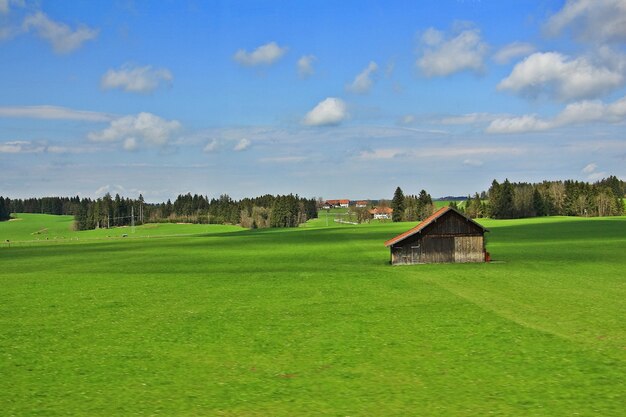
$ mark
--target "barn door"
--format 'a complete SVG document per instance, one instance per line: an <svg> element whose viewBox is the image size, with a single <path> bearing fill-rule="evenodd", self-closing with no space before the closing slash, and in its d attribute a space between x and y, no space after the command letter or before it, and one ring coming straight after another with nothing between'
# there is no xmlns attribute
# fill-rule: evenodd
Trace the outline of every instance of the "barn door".
<svg viewBox="0 0 626 417"><path fill-rule="evenodd" d="M454 262L454 237L432 236L425 236L422 241L423 242L421 250L423 251L422 261L428 263L443 263Z"/></svg>
<svg viewBox="0 0 626 417"><path fill-rule="evenodd" d="M440 253L440 258L439 262L449 263L455 261L454 254L455 246L454 237L443 237L439 239L440 241L440 247L439 245Z"/></svg>
<svg viewBox="0 0 626 417"><path fill-rule="evenodd" d="M421 247L419 242L416 242L411 245L411 262L412 264L421 263L421 258L420 260L421 254Z"/></svg>

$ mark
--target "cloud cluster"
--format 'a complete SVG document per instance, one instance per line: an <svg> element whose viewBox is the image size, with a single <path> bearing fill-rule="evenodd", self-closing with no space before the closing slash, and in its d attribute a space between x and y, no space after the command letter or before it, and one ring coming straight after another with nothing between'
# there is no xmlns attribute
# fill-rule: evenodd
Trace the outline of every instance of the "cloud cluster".
<svg viewBox="0 0 626 417"><path fill-rule="evenodd" d="M416 64L426 76L430 77L437 76L446 76L460 71L469 70L479 73L483 71L484 65L484 59L489 47L482 41L479 30L474 28L461 31L458 35L451 37L447 37L443 32L430 27L421 37L421 46L423 50L422 56L417 60Z"/></svg>
<svg viewBox="0 0 626 417"><path fill-rule="evenodd" d="M371 61L365 69L358 74L355 78L352 83L346 86L346 90L355 93L360 94L364 94L368 92L371 88L373 84L372 75L377 72L378 68L377 62Z"/></svg>
<svg viewBox="0 0 626 417"><path fill-rule="evenodd" d="M279 46L276 42L271 42L260 46L253 51L249 52L243 49L238 50L232 58L241 65L247 66L270 65L274 63L284 56L288 48Z"/></svg>
<svg viewBox="0 0 626 417"><path fill-rule="evenodd" d="M23 118L43 119L54 120L70 120L94 122L103 122L112 120L114 116L110 114L97 112L77 110L56 106L43 105L41 106L22 106L0 107L0 117Z"/></svg>
<svg viewBox="0 0 626 417"><path fill-rule="evenodd" d="M170 141L175 133L181 128L181 124L175 120L168 121L150 113L143 112L136 115L132 115L126 116L113 120L108 127L103 130L89 133L88 139L95 142L122 142L124 150L135 150L142 144L153 146L164 146Z"/></svg>
<svg viewBox="0 0 626 417"><path fill-rule="evenodd" d="M510 75L499 83L497 89L502 90L507 90L524 95L534 97L542 95L547 95L558 100L566 100L597 97L608 92L622 85L625 81L623 68L613 68L595 65L584 57L572 58L556 52L548 52L544 53L534 53L516 65Z"/></svg>
<svg viewBox="0 0 626 417"><path fill-rule="evenodd" d="M0 143L0 153L18 154L19 153L39 153L44 152L46 148L44 145L38 144L28 141L10 141L8 142Z"/></svg>
<svg viewBox="0 0 626 417"><path fill-rule="evenodd" d="M161 83L171 81L173 77L170 71L164 68L153 69L151 65L140 67L127 64L117 70L109 69L101 79L101 86L105 89L113 89L118 88L126 92L147 93L151 92L158 88Z"/></svg>
<svg viewBox="0 0 626 417"><path fill-rule="evenodd" d="M300 57L297 63L298 75L302 78L307 78L313 75L315 71L314 72L313 64L317 58L313 55L305 55Z"/></svg>
<svg viewBox="0 0 626 417"><path fill-rule="evenodd" d="M599 122L612 123L623 122L626 118L626 97L623 98L607 105L598 100L591 101L587 100L573 103L568 105L556 116L550 119L541 118L535 115L526 115L518 117L506 118L499 118L492 121L485 131L488 133L521 133L542 131L570 125Z"/></svg>
<svg viewBox="0 0 626 417"><path fill-rule="evenodd" d="M549 19L545 26L546 32L551 35L557 35L568 30L577 38L584 41L597 43L610 42L626 42L626 2L622 0L568 0L564 7Z"/></svg>
<svg viewBox="0 0 626 417"><path fill-rule="evenodd" d="M312 126L321 126L338 125L348 117L347 107L344 101L338 98L329 97L319 103L310 111L306 115L303 122L305 125Z"/></svg>
<svg viewBox="0 0 626 417"><path fill-rule="evenodd" d="M232 149L233 151L238 152L244 151L250 148L252 144L252 141L246 138L235 139L233 138L222 138L222 140L212 139L203 147L203 152L208 153L218 152L223 145L224 144L220 142L236 140L236 142Z"/></svg>
<svg viewBox="0 0 626 417"><path fill-rule="evenodd" d="M81 24L74 31L66 24L54 21L40 10L24 19L22 27L26 31L33 31L41 38L51 44L55 52L61 54L65 54L73 51L79 48L84 43L97 37L99 31Z"/></svg>

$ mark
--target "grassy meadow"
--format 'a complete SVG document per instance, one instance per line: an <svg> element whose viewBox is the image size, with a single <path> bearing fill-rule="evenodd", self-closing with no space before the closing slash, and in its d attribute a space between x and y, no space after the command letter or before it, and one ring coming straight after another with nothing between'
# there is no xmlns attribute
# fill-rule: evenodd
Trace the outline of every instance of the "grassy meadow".
<svg viewBox="0 0 626 417"><path fill-rule="evenodd" d="M0 223L0 239L26 242L0 246L0 409L5 416L118 416L139 415L190 416L475 416L622 416L626 405L624 382L626 375L626 217L587 219L561 217L481 222L490 229L487 247L495 262L489 264L458 264L391 267L384 241L415 225L411 223L376 223L354 226L317 219L298 229L245 230L234 226L188 225L145 225L127 238L118 238L129 229L71 232L71 219L63 216L20 215L21 220ZM33 233L46 228L55 241L37 241Z"/></svg>

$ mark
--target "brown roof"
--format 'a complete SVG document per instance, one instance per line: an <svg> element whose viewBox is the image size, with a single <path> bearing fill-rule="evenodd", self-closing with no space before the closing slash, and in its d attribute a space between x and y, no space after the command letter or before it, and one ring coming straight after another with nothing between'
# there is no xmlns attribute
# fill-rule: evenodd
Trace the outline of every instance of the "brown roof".
<svg viewBox="0 0 626 417"><path fill-rule="evenodd" d="M369 210L369 213L372 214L391 214L393 211L393 209L389 207L376 207L374 208Z"/></svg>
<svg viewBox="0 0 626 417"><path fill-rule="evenodd" d="M328 204L333 204L331 205L340 204L349 204L349 202L350 200L341 199L343 200L326 200L325 203Z"/></svg>
<svg viewBox="0 0 626 417"><path fill-rule="evenodd" d="M435 221L444 214L449 211L453 211L462 216L467 218L468 221L470 221L485 231L489 230L478 223L466 216L461 213L457 210L452 207L443 207L436 211L413 228L385 242L385 246L390 246L406 238L422 231L426 227Z"/></svg>

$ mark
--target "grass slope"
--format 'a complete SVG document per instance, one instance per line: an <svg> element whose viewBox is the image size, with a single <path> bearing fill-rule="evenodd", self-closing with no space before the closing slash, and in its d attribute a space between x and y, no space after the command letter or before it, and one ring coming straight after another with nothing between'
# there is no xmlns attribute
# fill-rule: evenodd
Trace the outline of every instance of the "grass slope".
<svg viewBox="0 0 626 417"><path fill-rule="evenodd" d="M136 226L134 232L131 227L116 227L109 229L102 229L77 232L73 230L74 216L61 216L41 214L16 214L13 220L6 222L0 222L0 245L8 240L14 244L59 243L68 240L79 240L110 239L121 238L124 234L129 238L135 238L165 236L185 235L228 232L245 230L237 226L219 225L181 224L163 223Z"/></svg>
<svg viewBox="0 0 626 417"><path fill-rule="evenodd" d="M253 416L334 415L437 416L497 415L523 416L622 415L626 402L622 383L626 372L626 329L622 320L625 308L626 218L601 219L557 218L484 222L491 231L488 248L498 263L389 267L387 250L381 243L413 224L331 225L318 221L303 229L243 231L159 239L125 239L84 243L3 248L0 254L0 407L5 415L92 415L202 415Z"/></svg>

